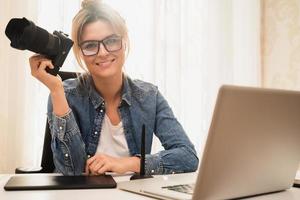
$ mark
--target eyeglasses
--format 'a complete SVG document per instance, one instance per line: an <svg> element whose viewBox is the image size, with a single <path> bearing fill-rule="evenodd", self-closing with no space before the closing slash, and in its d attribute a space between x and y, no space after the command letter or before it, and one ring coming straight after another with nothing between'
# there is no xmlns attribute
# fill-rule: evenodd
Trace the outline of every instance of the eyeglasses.
<svg viewBox="0 0 300 200"><path fill-rule="evenodd" d="M99 41L100 40L91 40L85 41L83 42L79 45L84 56L92 56L97 55L100 49L101 42L107 52L114 52L120 50L122 47L122 37L121 37L117 35L111 35L104 39Z"/></svg>

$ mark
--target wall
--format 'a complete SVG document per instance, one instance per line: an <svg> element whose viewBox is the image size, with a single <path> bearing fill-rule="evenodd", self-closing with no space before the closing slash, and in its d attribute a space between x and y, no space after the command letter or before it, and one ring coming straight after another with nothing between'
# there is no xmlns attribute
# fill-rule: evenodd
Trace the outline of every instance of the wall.
<svg viewBox="0 0 300 200"><path fill-rule="evenodd" d="M300 90L300 0L264 0L262 3L262 62L263 87L269 87Z"/></svg>
<svg viewBox="0 0 300 200"><path fill-rule="evenodd" d="M263 87L279 88L286 89L300 90L300 0L263 0L261 3L262 37L262 83Z"/></svg>

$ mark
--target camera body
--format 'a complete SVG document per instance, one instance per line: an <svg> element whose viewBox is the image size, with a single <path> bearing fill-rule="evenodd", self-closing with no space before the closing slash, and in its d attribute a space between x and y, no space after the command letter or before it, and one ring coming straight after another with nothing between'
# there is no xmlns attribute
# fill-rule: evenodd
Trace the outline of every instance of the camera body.
<svg viewBox="0 0 300 200"><path fill-rule="evenodd" d="M60 31L55 31L54 30L53 35L58 37L59 43L59 48L57 49L58 51L56 55L52 55L46 56L51 60L54 67L53 69L47 68L46 71L51 74L53 75L57 75L59 70L63 64L74 42L67 37L69 36Z"/></svg>
<svg viewBox="0 0 300 200"><path fill-rule="evenodd" d="M47 72L53 75L57 75L58 71L62 66L70 50L73 45L73 40L69 39L67 35L62 32L54 31L52 35L45 30L37 26L32 22L23 17L24 18L12 18L7 25L5 32L6 36L10 39L11 43L10 45L14 48L21 50L26 50L26 49L45 56L51 60L54 66L54 69L46 68Z"/></svg>

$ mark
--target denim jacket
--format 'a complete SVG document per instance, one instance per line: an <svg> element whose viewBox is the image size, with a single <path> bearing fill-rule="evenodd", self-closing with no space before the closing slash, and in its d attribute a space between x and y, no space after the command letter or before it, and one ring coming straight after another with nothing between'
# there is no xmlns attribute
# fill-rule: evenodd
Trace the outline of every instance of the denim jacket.
<svg viewBox="0 0 300 200"><path fill-rule="evenodd" d="M198 164L198 158L193 145L190 141L182 127L174 116L172 111L167 102L162 95L154 85L138 80L133 80L124 74L123 78L122 97L118 110L123 124L125 137L128 145L130 155L135 156L140 154L140 145L142 129L142 125L145 124L146 130L146 140L145 151L146 155L145 164L145 174L157 174L178 173L196 171ZM79 175L84 172L86 160L95 154L101 133L101 127L105 112L105 101L96 90L91 76L85 74L75 79L71 79L64 81L64 86L66 98L70 107L70 111L64 117L59 117L54 114L50 96L48 102L48 121L50 126L52 139L51 144L56 171L68 175ZM151 154L151 148L154 133L158 137L165 150L159 152L155 154Z"/></svg>

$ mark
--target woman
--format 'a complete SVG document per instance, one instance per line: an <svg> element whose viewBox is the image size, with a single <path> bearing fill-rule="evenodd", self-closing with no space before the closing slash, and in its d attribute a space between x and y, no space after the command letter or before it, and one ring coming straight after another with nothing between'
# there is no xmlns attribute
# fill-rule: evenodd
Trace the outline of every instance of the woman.
<svg viewBox="0 0 300 200"><path fill-rule="evenodd" d="M79 175L83 173L95 175L109 172L124 173L128 171L139 172L140 168L140 160L139 156L142 127L145 123L146 131L146 157L145 170L146 174L156 174L177 173L195 171L198 165L198 160L195 149L179 123L174 116L170 107L155 85L138 80L131 80L122 70L129 47L129 42L126 25L124 21L117 12L108 6L95 0L93 1L83 1L82 8L73 19L72 30L72 38L74 42L73 50L78 63L87 72L76 79L68 80L63 83L59 77L52 76L45 71L46 67L53 68L52 62L41 55L35 55L30 58L30 63L32 75L48 87L50 91L50 96L48 104L48 121L50 125L52 140L51 145L56 171L68 175ZM158 137L165 149L159 153L151 155L151 149L153 133Z"/></svg>

